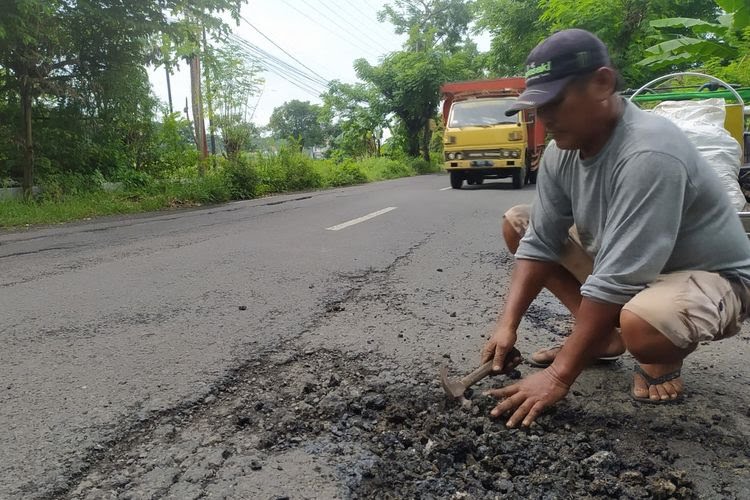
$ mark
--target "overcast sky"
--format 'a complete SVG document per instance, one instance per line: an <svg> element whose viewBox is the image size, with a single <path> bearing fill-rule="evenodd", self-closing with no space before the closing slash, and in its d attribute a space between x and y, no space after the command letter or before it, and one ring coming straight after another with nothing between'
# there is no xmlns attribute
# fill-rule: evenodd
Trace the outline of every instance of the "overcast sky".
<svg viewBox="0 0 750 500"><path fill-rule="evenodd" d="M353 60L364 58L376 65L383 55L401 49L405 37L395 35L389 23L378 23L376 13L388 2L376 0L250 0L242 8L242 15L247 22L241 21L239 26L231 25L234 33L261 49L295 67L313 79L337 80L352 83L357 80L353 67ZM262 75L266 82L262 95L250 104L257 107L252 121L260 125L266 125L274 108L292 99L320 103L319 94L325 90L320 85L298 75L299 83L304 89L288 81L289 77L268 70ZM181 111L189 94L189 72L185 63L172 77L172 92L175 111ZM151 83L156 94L162 101L167 102L166 72L162 69L150 72ZM286 51L289 56L273 44L269 39Z"/></svg>

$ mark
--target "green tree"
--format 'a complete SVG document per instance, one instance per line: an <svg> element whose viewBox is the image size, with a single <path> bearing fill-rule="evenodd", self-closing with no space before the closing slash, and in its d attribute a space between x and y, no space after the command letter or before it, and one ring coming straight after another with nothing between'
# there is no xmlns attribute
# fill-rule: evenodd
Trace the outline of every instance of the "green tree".
<svg viewBox="0 0 750 500"><path fill-rule="evenodd" d="M716 0L717 5L724 13L718 17L715 12L696 18L684 17L660 19L651 22L651 26L659 30L660 39L658 43L646 49L647 56L639 64L658 70L674 70L685 66L702 67L708 72L728 81L750 85L750 66L748 56L750 52L750 4L740 0Z"/></svg>
<svg viewBox="0 0 750 500"><path fill-rule="evenodd" d="M407 144L407 155L418 157L421 151L423 159L429 160L429 146L431 137L430 120L435 116L440 98L439 88L446 79L446 59L443 54L435 50L414 52L398 52L387 56L379 66L373 66L363 59L355 61L355 68L359 77L377 88L383 97L386 108L398 117L404 128Z"/></svg>
<svg viewBox="0 0 750 500"><path fill-rule="evenodd" d="M485 57L487 67L491 76L506 77L523 75L525 70L524 65L529 52L543 39L551 32L549 24L541 19L544 10L540 5L539 0L478 0L477 7L477 27L488 32L491 36L491 46Z"/></svg>
<svg viewBox="0 0 750 500"><path fill-rule="evenodd" d="M111 70L132 75L135 67L140 67L154 58L149 39L162 33L169 33L176 41L186 38L182 19L198 20L211 30L225 28L225 24L218 15L226 10L236 19L239 13L240 0L162 0L158 2L147 0L136 0L125 2L118 0L80 0L73 2L62 0L8 0L3 7L3 14L0 18L0 67L5 69L6 82L5 89L9 102L17 102L20 118L20 143L22 147L23 182L25 193L29 195L34 177L35 152L33 126L34 106L49 108L63 103L70 112L73 101L80 100L85 91L95 88L94 81L103 74ZM81 112L90 107L85 101L80 107ZM91 119L101 119L95 115Z"/></svg>
<svg viewBox="0 0 750 500"><path fill-rule="evenodd" d="M445 81L474 80L488 77L490 73L488 69L486 54L480 53L475 43L467 40L461 47L454 51L449 53L443 53L445 68Z"/></svg>
<svg viewBox="0 0 750 500"><path fill-rule="evenodd" d="M294 139L298 141L301 147L311 147L323 145L323 129L320 119L322 108L307 101L292 100L274 109L269 120L269 128L277 139Z"/></svg>
<svg viewBox="0 0 750 500"><path fill-rule="evenodd" d="M363 59L355 61L355 69L359 77L376 88L382 96L386 109L397 116L400 123L394 130L403 131L407 154L411 156L421 156L429 162L431 138L433 131L430 125L435 117L440 97L439 88L446 80L473 78L483 74L476 47L467 37L474 14L474 1L458 0L420 0L416 2L397 0L379 12L379 20L389 20L394 26L396 32L410 34L403 51L391 54L377 66L373 66Z"/></svg>
<svg viewBox="0 0 750 500"><path fill-rule="evenodd" d="M642 59L644 50L650 45L650 37L656 34L649 21L665 17L678 16L704 16L715 12L716 6L712 0L580 0L574 3L564 0L540 0L539 4L543 9L541 21L548 24L550 31L576 27L586 29L595 33L607 44L614 63L622 73L628 83L637 84L655 76L654 70L637 64Z"/></svg>
<svg viewBox="0 0 750 500"><path fill-rule="evenodd" d="M396 34L409 34L410 50L419 50L425 48L419 45L429 40L435 45L439 45L450 51L458 49L464 41L470 25L474 18L473 7L475 2L464 0L395 0L392 5L386 5L378 14L378 19L382 22L386 20L393 24Z"/></svg>
<svg viewBox="0 0 750 500"><path fill-rule="evenodd" d="M654 75L654 70L637 65L655 32L648 21L668 16L706 16L715 12L716 7L712 0L582 0L575 2L564 0L478 0L478 28L486 30L492 35L491 48L487 55L487 64L493 75L502 76L523 75L526 56L539 42L553 32L568 28L582 28L596 33L609 47L614 63L621 71L627 82L635 84Z"/></svg>
<svg viewBox="0 0 750 500"><path fill-rule="evenodd" d="M48 80L50 76L64 69L68 62L64 56L69 50L71 43L65 33L56 29L56 15L64 8L61 1L30 0L11 2L5 9L0 21L0 65L7 69L6 75L6 88L11 92L11 99L17 98L20 109L21 124L20 143L22 145L23 183L25 194L30 194L33 178L34 155L32 121L32 101L40 92L41 83L52 84Z"/></svg>
<svg viewBox="0 0 750 500"><path fill-rule="evenodd" d="M257 128L248 121L249 105L250 99L260 91L263 80L257 76L260 71L253 61L242 56L243 52L236 43L226 42L220 46L210 51L210 56L205 59L205 73L210 76L210 83L207 87L207 100L212 103L213 116L210 117L216 124L221 132L225 153L230 158L236 158L240 152L248 147L253 136L258 134Z"/></svg>
<svg viewBox="0 0 750 500"><path fill-rule="evenodd" d="M198 153L195 148L191 123L178 112L169 113L166 109L161 122L153 124L153 136L150 143L150 149L151 157L144 170L152 177L169 177L177 170L188 165L195 165L198 160ZM139 173L135 174L127 169L121 169L118 173L118 177L130 180L134 179L138 180L149 179Z"/></svg>
<svg viewBox="0 0 750 500"><path fill-rule="evenodd" d="M372 155L379 155L384 130L388 124L387 109L382 97L371 84L346 84L336 81L330 83L328 92L323 95L323 117L325 121L335 124L336 128L332 132L333 145L344 155L358 157Z"/></svg>

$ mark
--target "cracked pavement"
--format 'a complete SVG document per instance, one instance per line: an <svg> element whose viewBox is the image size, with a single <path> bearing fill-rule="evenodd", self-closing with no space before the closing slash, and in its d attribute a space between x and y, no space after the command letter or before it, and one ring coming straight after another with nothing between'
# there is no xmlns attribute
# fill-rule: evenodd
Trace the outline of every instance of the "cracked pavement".
<svg viewBox="0 0 750 500"><path fill-rule="evenodd" d="M586 371L566 401L530 432L510 431L486 417L490 404L475 390L469 413L447 403L436 380L439 365L446 362L456 374L473 368L507 286L512 260L498 240L499 218L506 207L531 199L533 190L510 191L501 183L458 191L441 191L448 178L428 176L303 195L292 195L190 211L164 213L0 234L2 337L0 411L0 498L417 498L562 498L575 497L747 498L750 494L748 354L750 339L746 328L738 338L702 347L686 364L687 401L669 408L636 406L628 397L631 359ZM554 297L542 295L522 325L520 346L526 354L565 335L571 323ZM399 209L337 233L323 229L388 206Z"/></svg>

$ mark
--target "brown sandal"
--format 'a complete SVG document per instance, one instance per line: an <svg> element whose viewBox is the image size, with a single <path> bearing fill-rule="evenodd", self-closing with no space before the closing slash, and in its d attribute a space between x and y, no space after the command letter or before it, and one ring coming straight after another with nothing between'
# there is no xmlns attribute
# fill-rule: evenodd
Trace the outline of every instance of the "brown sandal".
<svg viewBox="0 0 750 500"><path fill-rule="evenodd" d="M640 365L636 364L634 366L634 373L642 377L648 387L656 385L660 385L666 382L679 378L681 374L681 368L674 371L658 377L652 377L643 370ZM678 394L677 398L671 399L652 399L649 397L637 397L634 393L634 385L631 389L631 395L634 400L641 403L658 404L672 404L680 402L683 398L683 393Z"/></svg>
<svg viewBox="0 0 750 500"><path fill-rule="evenodd" d="M595 364L607 364L612 363L618 360L622 355L616 355L614 356L606 356L595 358L593 362ZM528 358L527 362L532 366L541 368L545 368L551 365L553 360L551 361L539 361L534 359L534 353ZM562 348L563 344L558 344L543 350L543 352L546 352Z"/></svg>

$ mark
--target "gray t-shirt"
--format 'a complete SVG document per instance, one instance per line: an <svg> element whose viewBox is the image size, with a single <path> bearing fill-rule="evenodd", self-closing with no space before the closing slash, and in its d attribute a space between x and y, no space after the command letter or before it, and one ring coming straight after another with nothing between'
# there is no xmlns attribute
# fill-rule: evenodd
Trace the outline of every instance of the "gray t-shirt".
<svg viewBox="0 0 750 500"><path fill-rule="evenodd" d="M593 272L582 286L581 293L585 297L611 303L624 304L662 273L684 270L701 270L718 272L730 279L746 284L750 283L750 242L717 176L685 135L668 119L650 114L625 101L624 113L606 145L595 157L581 160L578 150L561 150L552 141L547 147L541 163L537 197L532 206L530 226L520 244L515 257L546 261L558 261L570 226L575 224L584 248L594 259Z"/></svg>

